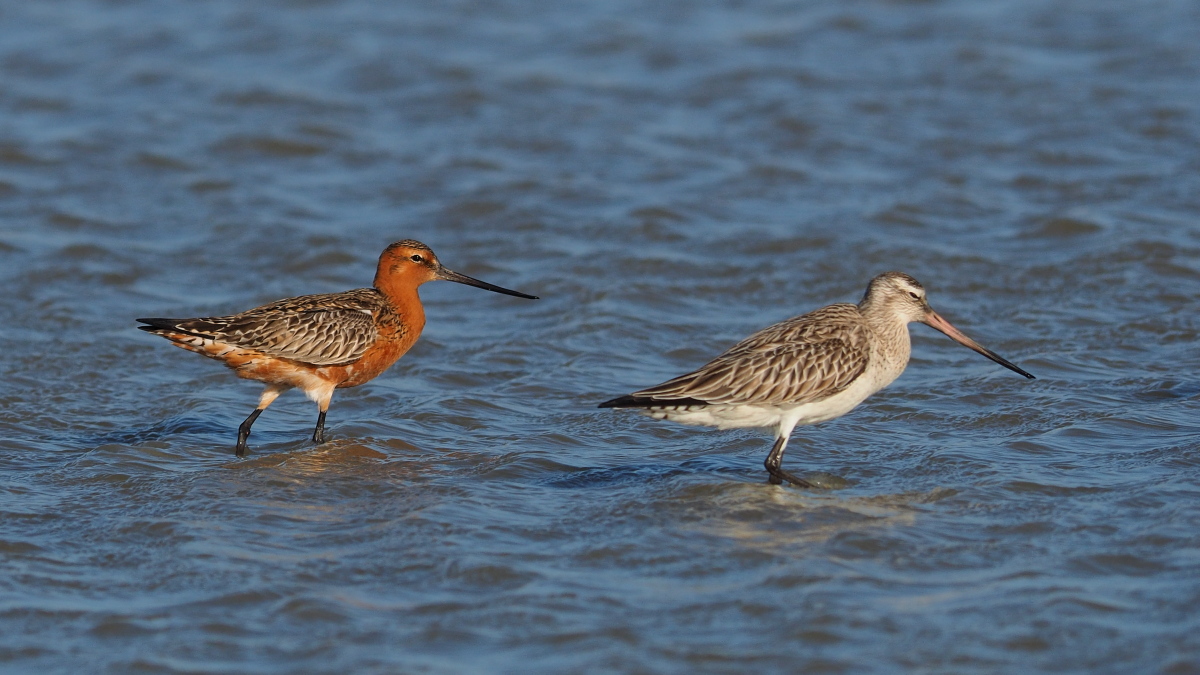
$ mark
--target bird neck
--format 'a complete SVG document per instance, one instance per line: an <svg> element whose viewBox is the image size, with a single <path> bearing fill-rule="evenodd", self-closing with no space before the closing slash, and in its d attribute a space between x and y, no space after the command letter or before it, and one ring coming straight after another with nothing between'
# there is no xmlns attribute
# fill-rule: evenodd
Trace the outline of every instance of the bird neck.
<svg viewBox="0 0 1200 675"><path fill-rule="evenodd" d="M392 308L402 319L408 330L418 335L425 324L425 313L418 294L418 285L410 280L394 275L387 275L377 274L373 285L385 297Z"/></svg>
<svg viewBox="0 0 1200 675"><path fill-rule="evenodd" d="M863 306L865 301L858 306L866 323L880 339L877 344L881 352L880 356L887 362L899 364L900 371L907 362L911 352L911 342L908 326L908 321L884 305L878 304Z"/></svg>

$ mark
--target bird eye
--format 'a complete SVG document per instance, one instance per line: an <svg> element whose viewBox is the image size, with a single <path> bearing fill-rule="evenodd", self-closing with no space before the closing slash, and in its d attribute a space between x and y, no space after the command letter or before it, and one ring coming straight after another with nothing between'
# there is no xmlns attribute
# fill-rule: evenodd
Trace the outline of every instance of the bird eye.
<svg viewBox="0 0 1200 675"><path fill-rule="evenodd" d="M413 254L410 259L414 262L420 263L425 261L424 260L424 259L421 255L417 254Z"/></svg>
<svg viewBox="0 0 1200 675"><path fill-rule="evenodd" d="M915 292L910 291L909 294L911 298L920 300L920 298L919 294Z"/></svg>

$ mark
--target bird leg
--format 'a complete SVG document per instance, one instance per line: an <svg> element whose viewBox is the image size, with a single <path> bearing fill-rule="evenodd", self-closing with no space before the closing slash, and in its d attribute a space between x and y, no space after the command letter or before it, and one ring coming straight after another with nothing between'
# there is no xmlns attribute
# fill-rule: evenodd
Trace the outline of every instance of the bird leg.
<svg viewBox="0 0 1200 675"><path fill-rule="evenodd" d="M327 440L324 431L324 425L328 408L330 404L333 392L332 384L327 390L319 390L310 394L318 405L319 413L317 423L313 433L312 439L314 443L321 444Z"/></svg>
<svg viewBox="0 0 1200 675"><path fill-rule="evenodd" d="M324 427L326 412L324 409L319 412L317 423L312 438L313 442L320 444L325 442Z"/></svg>
<svg viewBox="0 0 1200 675"><path fill-rule="evenodd" d="M275 385L268 385L262 393L257 407L244 421L239 427L237 444L235 450L235 455L241 457L245 455L247 450L247 440L254 422L259 416L279 395L288 388Z"/></svg>
<svg viewBox="0 0 1200 675"><path fill-rule="evenodd" d="M786 481L799 487L811 488L815 487L809 482L797 477L781 468L784 451L788 440L788 436L778 436L769 454L764 463L765 468L769 473L768 483L775 485L779 485Z"/></svg>
<svg viewBox="0 0 1200 675"><path fill-rule="evenodd" d="M256 408L244 421L239 427L237 443L235 450L235 455L241 457L245 455L247 450L247 440L254 422L265 408Z"/></svg>

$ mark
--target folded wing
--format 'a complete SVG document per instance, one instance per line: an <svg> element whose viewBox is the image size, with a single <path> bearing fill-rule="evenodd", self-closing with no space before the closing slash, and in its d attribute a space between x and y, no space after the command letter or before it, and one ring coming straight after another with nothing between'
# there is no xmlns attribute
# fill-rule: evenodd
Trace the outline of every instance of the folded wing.
<svg viewBox="0 0 1200 675"><path fill-rule="evenodd" d="M267 355L316 366L342 365L358 360L379 337L374 318L378 308L377 300L369 295L372 288L344 293L296 297L262 306L236 315L187 319L137 319L149 325L138 328L160 334L176 332L220 342L237 348L257 350Z"/></svg>
<svg viewBox="0 0 1200 675"><path fill-rule="evenodd" d="M640 407L718 405L797 405L821 400L844 390L866 369L870 354L867 329L853 305L834 305L771 326L750 336L698 370L605 403L601 407Z"/></svg>

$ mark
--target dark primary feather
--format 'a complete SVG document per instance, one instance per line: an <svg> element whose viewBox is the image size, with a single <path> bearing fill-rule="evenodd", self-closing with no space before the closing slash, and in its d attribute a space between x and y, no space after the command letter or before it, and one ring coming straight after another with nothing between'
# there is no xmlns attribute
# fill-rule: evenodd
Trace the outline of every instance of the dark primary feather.
<svg viewBox="0 0 1200 675"><path fill-rule="evenodd" d="M855 305L837 304L770 326L750 336L699 369L657 385L603 403L600 407L660 407L756 404L763 405L800 404L822 400L845 389L866 369L870 354L868 329Z"/></svg>
<svg viewBox="0 0 1200 675"><path fill-rule="evenodd" d="M604 402L598 405L599 408L629 408L652 407L675 407L706 406L708 402L697 399L685 399L663 400L648 398L641 398L631 395L625 395Z"/></svg>
<svg viewBox="0 0 1200 675"><path fill-rule="evenodd" d="M235 315L186 319L136 319L149 325L138 327L149 332L174 331L222 342L232 346L260 351L268 355L317 366L340 365L360 359L378 337L374 316L385 309L386 301L376 289L366 288L338 293L303 296L276 301Z"/></svg>

